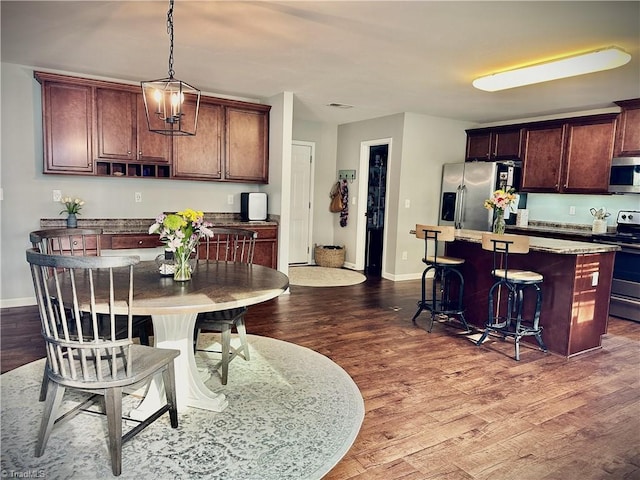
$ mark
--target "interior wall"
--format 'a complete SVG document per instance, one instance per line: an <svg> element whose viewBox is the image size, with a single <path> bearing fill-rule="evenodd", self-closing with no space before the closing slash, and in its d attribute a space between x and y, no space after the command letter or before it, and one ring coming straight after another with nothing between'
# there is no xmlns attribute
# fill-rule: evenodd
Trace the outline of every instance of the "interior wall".
<svg viewBox="0 0 640 480"><path fill-rule="evenodd" d="M347 169L356 171L356 180L348 185L350 195L348 220L346 227L341 227L339 223L340 217L336 214L334 220L334 233L335 244L346 246L346 263L356 264L356 250L357 240L356 223L358 212L359 202L366 202L366 198L358 198L358 193L361 181L367 183L368 173L360 171L360 150L362 142L390 138L393 144L388 158L387 175L388 188L387 192L386 219L384 237L386 242L388 237L395 238L397 228L397 220L395 212L397 212L400 171L400 166L402 162L402 141L404 118L404 114L397 114L363 121L340 125L338 127L337 161L336 170ZM383 265L383 277L387 271L387 265Z"/></svg>
<svg viewBox="0 0 640 480"><path fill-rule="evenodd" d="M337 169L359 169L360 142L389 138L392 142L388 167L387 211L384 237L385 253L382 276L394 280L418 278L423 270L421 260L424 246L408 233L417 223L430 222L437 223L442 164L463 161L466 141L465 129L471 127L470 123L411 113L405 113L338 126L338 160ZM334 223L336 243L347 245L347 262L355 263L356 230L354 218L360 199L352 198L357 204L350 203L350 221L345 229ZM357 180L348 187L354 196L358 190L360 181L367 182L367 172L357 172ZM407 252L407 259L403 260L403 252Z"/></svg>
<svg viewBox="0 0 640 480"><path fill-rule="evenodd" d="M314 196L312 200L313 212L312 239L312 245L334 245L334 214L329 211L329 192L332 184L336 181L337 175L336 157L337 143L337 125L318 122L312 122L300 120L294 120L293 129L293 136L295 140L315 143L315 156L313 160L314 178Z"/></svg>
<svg viewBox="0 0 640 480"><path fill-rule="evenodd" d="M154 218L163 211L177 211L186 208L212 212L240 212L240 193L259 191L261 186L253 184L219 183L179 180L93 177L43 174L42 118L40 85L33 77L33 67L1 63L1 182L3 198L0 202L0 307L7 307L32 304L34 295L32 283L24 250L29 247L28 233L39 228L40 218L65 218L60 215L61 205L52 201L52 190L61 190L63 194L80 198L86 202L79 218ZM139 204L134 201L134 192L141 192L143 201ZM227 195L233 195L233 205L227 203Z"/></svg>
<svg viewBox="0 0 640 480"><path fill-rule="evenodd" d="M466 139L465 129L470 128L470 123L406 112L404 122L403 150L399 188L400 193L397 212L397 230L393 249L388 253L387 262L392 279L399 280L419 277L424 267L421 261L424 254L424 243L408 233L417 223L430 224L438 224L442 166L446 163L464 162ZM402 258L406 252L406 259Z"/></svg>
<svg viewBox="0 0 640 480"><path fill-rule="evenodd" d="M289 91L272 97L268 100L272 107L270 114L269 154L269 184L261 186L261 191L267 192L270 212L278 215L279 226L278 237L278 269L286 274L288 272L289 254L290 196L291 187L290 182L291 166L292 133L293 111L293 96Z"/></svg>

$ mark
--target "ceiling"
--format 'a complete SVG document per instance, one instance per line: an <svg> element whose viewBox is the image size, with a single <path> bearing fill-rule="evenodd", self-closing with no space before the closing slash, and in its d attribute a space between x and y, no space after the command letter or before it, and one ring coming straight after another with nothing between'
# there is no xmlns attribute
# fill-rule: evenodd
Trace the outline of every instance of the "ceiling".
<svg viewBox="0 0 640 480"><path fill-rule="evenodd" d="M640 97L640 2L603 1L535 2L331 1L256 2L176 0L174 11L174 76L199 88L204 92L262 100L284 92L293 92L295 118L341 124L407 111L480 123L484 123L611 107L612 101ZM167 77L169 40L166 27L168 1L1 1L1 62L134 82ZM619 46L633 56L630 63L617 69L493 93L475 90L470 83L474 78L520 64L541 61L552 57L610 46ZM329 107L330 103L353 105L349 109Z"/></svg>

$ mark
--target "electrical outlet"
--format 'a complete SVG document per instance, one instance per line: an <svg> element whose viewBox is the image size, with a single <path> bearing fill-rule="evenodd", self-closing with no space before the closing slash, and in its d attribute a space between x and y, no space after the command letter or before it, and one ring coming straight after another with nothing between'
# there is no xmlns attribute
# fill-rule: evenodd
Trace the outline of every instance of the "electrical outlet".
<svg viewBox="0 0 640 480"><path fill-rule="evenodd" d="M141 203L142 201L142 193L140 192L135 192L134 198L135 196L135 202L137 203Z"/></svg>
<svg viewBox="0 0 640 480"><path fill-rule="evenodd" d="M61 191L59 190L53 190L53 201L56 202L60 202L62 198L61 195Z"/></svg>
<svg viewBox="0 0 640 480"><path fill-rule="evenodd" d="M569 215L575 215L576 211L575 206L570 206L569 209Z"/></svg>
<svg viewBox="0 0 640 480"><path fill-rule="evenodd" d="M599 279L599 272L594 272L592 273L591 286L595 287L598 285Z"/></svg>
<svg viewBox="0 0 640 480"><path fill-rule="evenodd" d="M405 199L405 208L408 208L406 209L410 208L410 199Z"/></svg>
<svg viewBox="0 0 640 480"><path fill-rule="evenodd" d="M229 194L227 197L227 204L229 205L233 205L234 203L234 198L232 194Z"/></svg>
<svg viewBox="0 0 640 480"><path fill-rule="evenodd" d="M406 260L408 259L408 255L407 251L403 251L402 254L402 260Z"/></svg>

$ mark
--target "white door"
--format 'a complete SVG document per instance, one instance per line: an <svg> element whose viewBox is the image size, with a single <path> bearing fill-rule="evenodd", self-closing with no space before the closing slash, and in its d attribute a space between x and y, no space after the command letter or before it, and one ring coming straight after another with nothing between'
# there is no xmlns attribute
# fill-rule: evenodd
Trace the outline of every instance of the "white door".
<svg viewBox="0 0 640 480"><path fill-rule="evenodd" d="M312 177L313 143L303 142L293 142L292 149L291 182L289 256L289 264L309 263L310 259L311 229L311 219Z"/></svg>

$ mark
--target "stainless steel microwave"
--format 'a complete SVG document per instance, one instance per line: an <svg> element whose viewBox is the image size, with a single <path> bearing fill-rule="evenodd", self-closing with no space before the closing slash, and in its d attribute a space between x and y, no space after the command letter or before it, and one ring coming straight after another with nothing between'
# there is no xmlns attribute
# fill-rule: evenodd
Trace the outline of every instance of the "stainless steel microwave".
<svg viewBox="0 0 640 480"><path fill-rule="evenodd" d="M640 157L617 157L612 159L608 192L612 193L636 193L640 194Z"/></svg>

